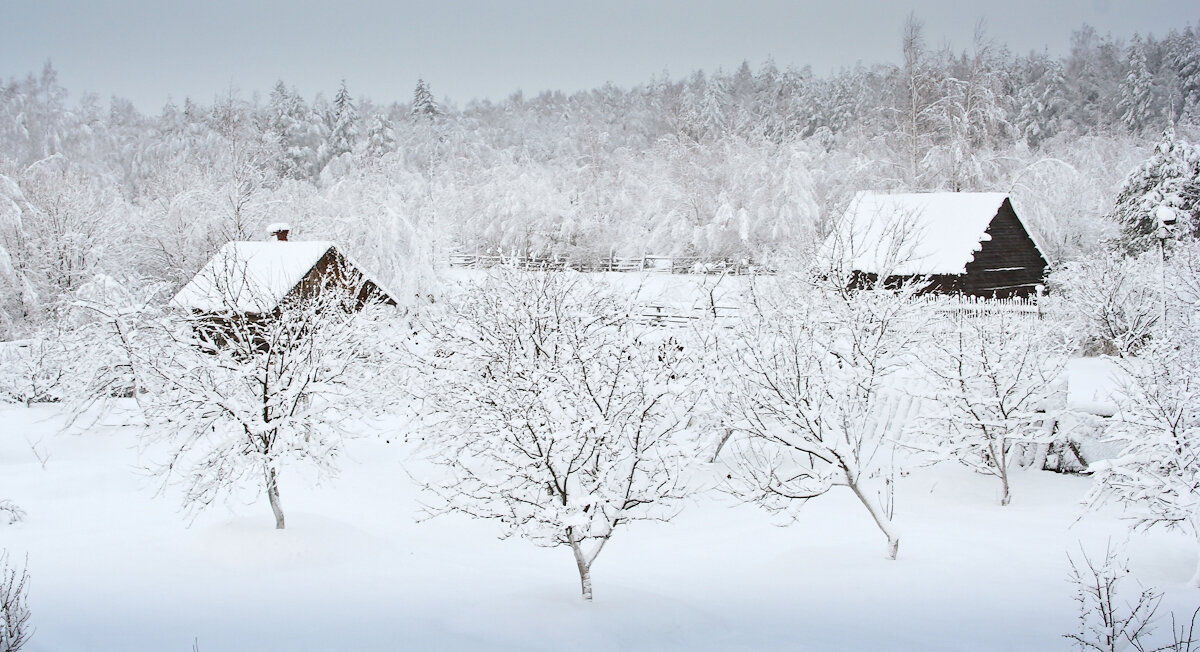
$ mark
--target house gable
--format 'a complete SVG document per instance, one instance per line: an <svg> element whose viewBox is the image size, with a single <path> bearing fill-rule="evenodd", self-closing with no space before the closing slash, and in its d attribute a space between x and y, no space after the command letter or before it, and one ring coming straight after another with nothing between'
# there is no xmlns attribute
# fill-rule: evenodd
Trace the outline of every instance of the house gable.
<svg viewBox="0 0 1200 652"><path fill-rule="evenodd" d="M1009 200L1006 199L990 223L980 250L967 265L961 291L976 296L1028 296L1036 293L1038 285L1043 284L1048 264L1037 245L1014 211Z"/></svg>

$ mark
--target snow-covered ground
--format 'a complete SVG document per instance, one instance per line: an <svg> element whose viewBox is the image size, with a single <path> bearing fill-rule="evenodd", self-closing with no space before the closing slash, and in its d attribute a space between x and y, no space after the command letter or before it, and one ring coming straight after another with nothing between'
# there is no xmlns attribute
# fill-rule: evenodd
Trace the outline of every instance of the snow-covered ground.
<svg viewBox="0 0 1200 652"><path fill-rule="evenodd" d="M521 540L497 540L495 525L452 515L422 522L416 480L424 471L411 446L387 433L350 441L340 476L318 485L303 474L285 470L281 488L289 529L277 532L264 496L212 508L188 526L173 489L156 498L158 481L140 470L154 455L137 447L139 428L115 413L100 424L63 431L56 407L0 407L0 493L28 511L25 523L0 526L0 540L18 561L28 554L35 651L190 650L195 640L201 650L661 650L1069 650L1065 634L1077 623L1065 554L1082 546L1096 555L1110 539L1123 542L1125 527L1113 510L1083 515L1079 502L1090 480L1032 471L1015 476L1013 505L999 508L997 482L953 467L920 468L899 482L897 516L903 535L899 561L884 559L884 540L853 497L835 492L810 503L797 523L778 528L768 515L715 493L701 495L671 523L643 523L618 533L594 567L595 603L583 603L569 550L537 548ZM1184 536L1154 531L1131 539L1131 566L1138 581L1167 591L1163 608L1190 613L1200 601L1200 592L1183 586L1193 573L1196 549ZM696 473L718 474L719 467L703 466Z"/></svg>

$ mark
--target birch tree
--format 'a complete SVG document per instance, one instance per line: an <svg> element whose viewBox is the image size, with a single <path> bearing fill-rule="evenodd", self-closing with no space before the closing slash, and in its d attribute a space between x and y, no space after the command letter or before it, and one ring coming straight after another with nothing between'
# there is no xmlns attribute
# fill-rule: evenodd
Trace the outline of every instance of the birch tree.
<svg viewBox="0 0 1200 652"><path fill-rule="evenodd" d="M445 473L427 483L433 514L458 513L501 522L505 536L517 535L541 546L566 546L572 551L585 601L593 598L592 573L594 562L620 526L637 521L671 519L689 492L681 474L695 453L681 435L696 399L690 371L690 352L663 330L640 325L630 317L630 298L597 288L572 272L525 273L505 271L465 290L443 314L431 316L426 326L422 358L428 380L421 391L440 436L431 439L429 456Z"/></svg>

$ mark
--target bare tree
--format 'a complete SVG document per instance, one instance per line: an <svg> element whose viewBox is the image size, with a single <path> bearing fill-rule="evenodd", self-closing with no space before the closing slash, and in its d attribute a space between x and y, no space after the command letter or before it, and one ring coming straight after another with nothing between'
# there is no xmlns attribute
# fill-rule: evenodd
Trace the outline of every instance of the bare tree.
<svg viewBox="0 0 1200 652"><path fill-rule="evenodd" d="M1112 501L1123 506L1134 530L1160 527L1179 530L1195 538L1200 546L1200 353L1195 344L1200 338L1200 324L1180 320L1166 335L1154 338L1134 356L1117 360L1128 379L1107 435L1111 442L1121 445L1121 451L1115 458L1091 464L1095 482L1087 497L1092 506ZM1189 584L1200 587L1200 567L1199 563Z"/></svg>
<svg viewBox="0 0 1200 652"><path fill-rule="evenodd" d="M795 511L807 500L844 486L861 502L886 538L889 558L897 557L900 537L893 525L890 442L899 425L891 383L912 357L912 345L920 329L920 308L910 301L915 285L894 292L883 290L854 291L826 284L760 298L757 312L746 315L735 352L742 363L740 373L732 382L726 408L732 428L743 435L734 445L734 473L730 474L729 487L734 493L769 510L795 516Z"/></svg>
<svg viewBox="0 0 1200 652"><path fill-rule="evenodd" d="M455 512L500 521L507 537L516 534L542 546L568 546L573 553L585 601L593 598L591 571L596 558L621 525L641 520L668 520L676 514L689 491L680 474L696 453L681 435L696 399L690 368L690 352L665 330L638 324L630 313L630 298L605 291L572 272L527 273L503 271L468 289L443 312L428 318L422 360L427 372L422 394L441 434L430 441L430 456L446 473L425 485L435 498L429 509L435 514Z"/></svg>
<svg viewBox="0 0 1200 652"><path fill-rule="evenodd" d="M27 600L28 588L28 578L27 563L19 571L10 564L7 550L0 553L0 652L17 652L26 645L35 631L29 623L31 616Z"/></svg>
<svg viewBox="0 0 1200 652"><path fill-rule="evenodd" d="M915 436L906 440L907 445L935 453L940 459L952 459L978 472L998 478L1002 487L1000 505L1010 504L1010 468L1021 445L1052 442L1056 406L1062 405L1060 378L1070 351L1052 323L1039 321L1033 316L1000 311L990 314L966 315L944 322L945 327L936 331L922 360L930 384L926 403L935 407L912 425Z"/></svg>
<svg viewBox="0 0 1200 652"><path fill-rule="evenodd" d="M227 308L219 312L171 314L162 319L156 329L143 328L128 346L139 380L148 386L143 408L151 425L150 440L165 442L171 452L160 470L169 481L175 474L183 475L186 507L199 509L256 475L266 493L279 530L286 526L279 490L280 470L288 463L307 463L321 472L333 472L345 437L354 435L354 416L375 411L387 390L387 308L368 303L360 311L361 289L331 280L303 296L287 300L270 313L240 313L235 293L221 292Z"/></svg>

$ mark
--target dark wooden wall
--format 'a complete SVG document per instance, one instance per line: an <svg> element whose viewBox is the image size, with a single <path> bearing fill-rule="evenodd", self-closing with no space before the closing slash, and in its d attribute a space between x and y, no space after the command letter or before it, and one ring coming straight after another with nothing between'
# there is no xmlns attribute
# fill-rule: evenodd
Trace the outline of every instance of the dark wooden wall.
<svg viewBox="0 0 1200 652"><path fill-rule="evenodd" d="M350 288L357 288L357 308L361 309L367 302L376 301L388 305L396 306L396 301L370 280L365 278L361 271L351 265L335 248L331 247L317 262L297 287L290 292L287 298L310 297L324 285L332 283Z"/></svg>
<svg viewBox="0 0 1200 652"><path fill-rule="evenodd" d="M1036 293L1036 286L1044 283L1048 264L1017 217L1008 199L1005 199L997 214L991 222L986 232L992 238L981 243L981 249L966 266L966 274L961 285L961 292L969 295L1001 298L1030 296Z"/></svg>

